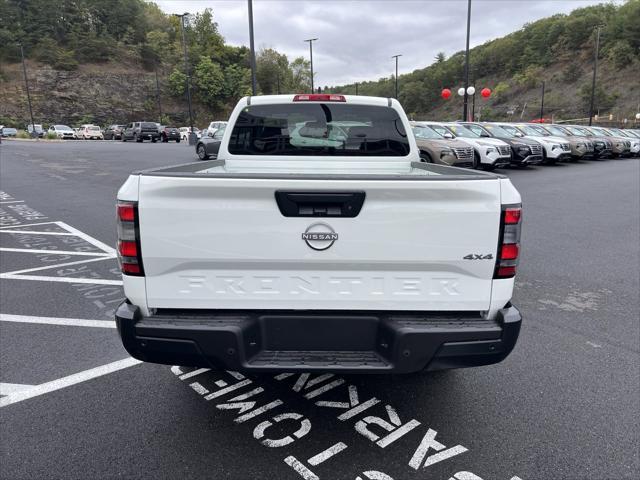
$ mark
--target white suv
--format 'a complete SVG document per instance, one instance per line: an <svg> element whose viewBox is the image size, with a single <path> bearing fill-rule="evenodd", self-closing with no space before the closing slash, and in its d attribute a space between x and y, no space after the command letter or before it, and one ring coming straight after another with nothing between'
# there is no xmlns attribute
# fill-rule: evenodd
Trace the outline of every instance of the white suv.
<svg viewBox="0 0 640 480"><path fill-rule="evenodd" d="M571 159L571 148L570 144L566 139L550 135L547 131L540 127L528 124L498 124L503 128L516 135L535 140L541 143L543 147L543 163L554 163L557 161L567 161Z"/></svg>
<svg viewBox="0 0 640 480"><path fill-rule="evenodd" d="M511 147L505 142L499 139L482 137L461 124L449 123L422 122L420 123L430 124L433 129L446 138L455 138L474 148L474 168L482 168L488 170L509 165L511 161Z"/></svg>

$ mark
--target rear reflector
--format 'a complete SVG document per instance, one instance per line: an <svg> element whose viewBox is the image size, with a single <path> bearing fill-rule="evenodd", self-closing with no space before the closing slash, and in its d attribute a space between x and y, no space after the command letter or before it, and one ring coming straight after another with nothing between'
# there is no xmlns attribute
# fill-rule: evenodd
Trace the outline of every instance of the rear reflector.
<svg viewBox="0 0 640 480"><path fill-rule="evenodd" d="M497 273L497 277L503 278L507 278L515 276L516 272L516 266L505 266L503 267L499 267Z"/></svg>
<svg viewBox="0 0 640 480"><path fill-rule="evenodd" d="M118 244L118 250L121 256L126 257L137 257L137 246L135 241L124 241L120 240Z"/></svg>
<svg viewBox="0 0 640 480"><path fill-rule="evenodd" d="M518 258L519 248L518 244L503 244L501 251L501 260L514 260Z"/></svg>
<svg viewBox="0 0 640 480"><path fill-rule="evenodd" d="M329 101L338 102L346 102L346 98L342 95L328 94L299 94L294 97L293 102L308 101L314 101L325 102Z"/></svg>
<svg viewBox="0 0 640 480"><path fill-rule="evenodd" d="M138 264L132 263L122 263L122 264L121 268L123 273L127 274L131 274L138 275L141 273L140 267Z"/></svg>

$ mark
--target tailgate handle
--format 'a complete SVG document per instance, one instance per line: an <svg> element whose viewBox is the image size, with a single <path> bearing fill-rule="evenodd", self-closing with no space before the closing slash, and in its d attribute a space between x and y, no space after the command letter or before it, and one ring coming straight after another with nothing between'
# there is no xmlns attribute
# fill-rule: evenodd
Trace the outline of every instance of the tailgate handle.
<svg viewBox="0 0 640 480"><path fill-rule="evenodd" d="M275 198L281 213L286 217L355 217L359 214L365 199L365 191L345 192L297 192L275 191Z"/></svg>

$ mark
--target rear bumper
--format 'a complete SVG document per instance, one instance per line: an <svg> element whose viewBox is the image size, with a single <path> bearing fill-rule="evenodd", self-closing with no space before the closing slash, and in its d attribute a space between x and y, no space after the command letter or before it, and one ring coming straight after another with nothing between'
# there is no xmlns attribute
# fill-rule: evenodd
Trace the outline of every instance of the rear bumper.
<svg viewBox="0 0 640 480"><path fill-rule="evenodd" d="M513 350L519 334L522 316L511 304L500 310L495 320L484 320L479 315L414 312L284 311L224 311L162 312L158 315L143 317L138 307L124 301L116 311L117 328L125 348L133 357L148 362L187 366L200 366L241 371L319 371L353 373L404 373L486 365L500 362Z"/></svg>

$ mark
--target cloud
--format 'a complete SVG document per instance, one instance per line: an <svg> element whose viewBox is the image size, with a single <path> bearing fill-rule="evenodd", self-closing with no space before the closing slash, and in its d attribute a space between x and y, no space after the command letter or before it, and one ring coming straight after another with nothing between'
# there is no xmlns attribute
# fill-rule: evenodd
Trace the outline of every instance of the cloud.
<svg viewBox="0 0 640 480"><path fill-rule="evenodd" d="M310 1L300 0L253 0L255 48L272 47L287 55L290 60L298 56L308 57L309 51L304 39L318 37L313 46L314 68L316 75L316 85L339 85L356 81L373 80L393 74L395 64L392 55L403 54L399 61L399 73L407 73L431 64L436 54L442 50L447 56L465 49L467 1L463 0L341 0ZM574 9L602 2L589 0L473 0L470 42L472 47L522 28L525 23L559 13L568 13ZM167 13L197 12L211 7L220 31L228 43L235 45L249 45L247 2L243 0L156 0L157 5Z"/></svg>

